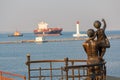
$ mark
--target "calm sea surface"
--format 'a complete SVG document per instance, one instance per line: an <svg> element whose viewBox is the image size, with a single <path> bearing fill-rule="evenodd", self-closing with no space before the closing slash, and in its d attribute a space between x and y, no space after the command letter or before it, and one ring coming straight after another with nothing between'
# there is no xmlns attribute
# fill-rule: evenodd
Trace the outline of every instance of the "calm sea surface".
<svg viewBox="0 0 120 80"><path fill-rule="evenodd" d="M0 70L16 73L24 75L27 75L27 66L25 65L26 59L26 54L29 53L30 53L31 57L32 60L45 59L65 59L63 58L67 57L71 59L86 59L86 54L83 49L82 44L85 41L68 41L64 42L55 42L37 43L28 43L10 44L0 44ZM120 77L120 39L112 39L110 40L111 46L111 48L107 49L107 51L104 57L107 63L107 75L116 76L116 77ZM10 37L6 36L9 34L2 34L1 32L0 37L0 42L3 41L11 41L24 40L28 40L35 39L35 37L33 33L24 33L24 36L22 37ZM54 39L68 38L72 38L72 36L73 32L63 32L63 35L61 36L47 37L45 38L49 40ZM110 36L120 35L120 31L110 31L112 32L107 32L107 35Z"/></svg>

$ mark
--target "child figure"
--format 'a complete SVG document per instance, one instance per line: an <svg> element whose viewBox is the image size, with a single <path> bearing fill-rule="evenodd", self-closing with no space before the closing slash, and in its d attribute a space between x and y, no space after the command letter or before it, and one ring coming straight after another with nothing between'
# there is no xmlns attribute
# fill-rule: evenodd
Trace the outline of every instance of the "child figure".
<svg viewBox="0 0 120 80"><path fill-rule="evenodd" d="M95 34L96 37L97 35L97 40L99 48L99 55L101 58L102 59L106 51L106 48L110 48L110 44L108 39L107 38L106 33L105 35L106 23L104 19L102 19L103 24L104 24L103 28L99 28L101 27L101 22L100 21L96 21L94 22L94 26L97 30Z"/></svg>

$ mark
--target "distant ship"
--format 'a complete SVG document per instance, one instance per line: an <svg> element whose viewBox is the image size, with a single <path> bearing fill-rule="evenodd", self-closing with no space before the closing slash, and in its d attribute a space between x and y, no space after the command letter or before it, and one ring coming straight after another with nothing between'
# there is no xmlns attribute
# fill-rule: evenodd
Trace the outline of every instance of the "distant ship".
<svg viewBox="0 0 120 80"><path fill-rule="evenodd" d="M34 30L34 34L37 36L56 36L61 35L61 33L63 29L61 28L56 27L54 28L48 28L48 24L47 23L42 21L42 23L41 21L38 25L38 28Z"/></svg>
<svg viewBox="0 0 120 80"><path fill-rule="evenodd" d="M9 34L8 37L22 37L24 35L20 33L21 32L15 31L14 34Z"/></svg>

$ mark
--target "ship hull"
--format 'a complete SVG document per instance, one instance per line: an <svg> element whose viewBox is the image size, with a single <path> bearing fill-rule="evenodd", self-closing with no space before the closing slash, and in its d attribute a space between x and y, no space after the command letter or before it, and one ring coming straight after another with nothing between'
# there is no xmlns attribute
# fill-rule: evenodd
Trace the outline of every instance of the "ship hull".
<svg viewBox="0 0 120 80"><path fill-rule="evenodd" d="M62 29L57 29L59 30L51 30L49 31L45 30L47 31L34 30L34 34L37 36L57 36L61 35Z"/></svg>
<svg viewBox="0 0 120 80"><path fill-rule="evenodd" d="M8 37L22 37L24 35L22 34L18 35L8 35Z"/></svg>

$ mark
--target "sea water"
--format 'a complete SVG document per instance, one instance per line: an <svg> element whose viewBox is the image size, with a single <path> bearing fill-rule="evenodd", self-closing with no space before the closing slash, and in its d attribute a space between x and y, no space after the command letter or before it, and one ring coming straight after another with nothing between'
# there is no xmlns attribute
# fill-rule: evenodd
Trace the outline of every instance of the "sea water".
<svg viewBox="0 0 120 80"><path fill-rule="evenodd" d="M33 60L37 60L54 59L65 59L63 58L67 57L71 59L86 59L87 57L85 52L82 46L82 44L84 41L85 40L73 41L58 42L54 42L36 43L26 43L8 44L0 44L0 70L15 73L25 75L27 76L27 67L25 63L26 61L26 54L29 53L30 53L32 61ZM107 75L113 76L120 77L120 52L120 39L110 39L111 47L107 49L105 54L104 59L106 60L107 64L106 63L107 69ZM35 35L32 33L24 33L24 36L22 37L10 37L6 36L9 34L0 34L0 42L5 41L12 41L27 40L31 40L35 39ZM72 38L73 36L71 35L75 33L71 32L63 32L63 35L59 36L45 37L46 40L51 40L67 38ZM109 31L111 32L107 32L108 37L109 36L116 35L120 35L120 31Z"/></svg>

